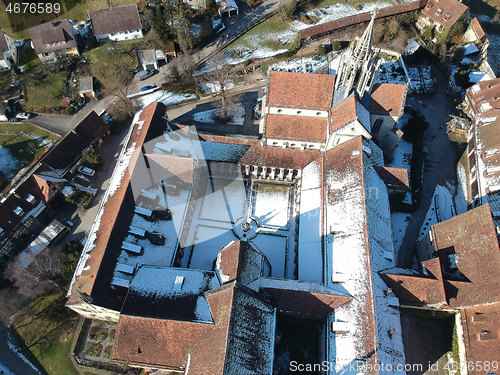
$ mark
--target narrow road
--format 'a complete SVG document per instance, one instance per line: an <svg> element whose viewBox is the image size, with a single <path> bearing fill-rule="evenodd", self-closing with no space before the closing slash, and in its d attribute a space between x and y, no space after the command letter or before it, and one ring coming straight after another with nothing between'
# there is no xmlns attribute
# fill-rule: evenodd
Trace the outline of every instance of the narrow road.
<svg viewBox="0 0 500 375"><path fill-rule="evenodd" d="M420 208L413 213L409 222L398 256L398 267L411 268L415 252L415 248L419 233L431 203L436 185L444 185L446 181L457 188L458 184L456 173L456 166L458 158L446 133L446 124L450 119L447 112L450 107L450 103L445 93L447 81L444 75L438 71L436 76L437 82L437 93L434 97L427 99L408 98L407 104L418 110L429 122L429 126L424 135L424 147L428 147L428 151L424 158L423 178Z"/></svg>

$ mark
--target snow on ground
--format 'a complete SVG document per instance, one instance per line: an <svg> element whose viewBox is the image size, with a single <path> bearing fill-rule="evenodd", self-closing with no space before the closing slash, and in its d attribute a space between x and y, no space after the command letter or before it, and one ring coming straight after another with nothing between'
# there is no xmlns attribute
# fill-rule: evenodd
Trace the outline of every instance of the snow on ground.
<svg viewBox="0 0 500 375"><path fill-rule="evenodd" d="M281 278L286 278L284 267L285 267L285 256L287 248L287 238L273 235L259 234L259 235L252 240L252 241L267 258L272 266L271 275L272 277Z"/></svg>
<svg viewBox="0 0 500 375"><path fill-rule="evenodd" d="M10 153L9 149L0 146L0 170L5 176L9 180L13 178L17 172L19 168L20 163L18 159L17 159Z"/></svg>
<svg viewBox="0 0 500 375"><path fill-rule="evenodd" d="M197 95L191 94L177 94L162 90L158 90L150 94L137 98L136 101L138 104L144 107L154 102L160 102L166 105L166 106L178 104L186 101L195 100Z"/></svg>
<svg viewBox="0 0 500 375"><path fill-rule="evenodd" d="M314 24L317 25L322 24L347 17L373 11L376 7L379 9L395 5L391 2L386 1L377 3L376 2L359 4L363 7L359 11L351 5L339 3L331 5L325 8L315 9L307 12L307 16L311 17L319 20ZM306 24L298 20L294 20L291 24L292 28L297 31L308 28L315 25Z"/></svg>
<svg viewBox="0 0 500 375"><path fill-rule="evenodd" d="M200 218L214 221L231 222L235 223L244 217L244 213L246 198L246 193L243 180L239 179L230 180L218 179L215 178L211 180L207 187L207 191L203 199L203 205Z"/></svg>
<svg viewBox="0 0 500 375"><path fill-rule="evenodd" d="M391 216L392 216L392 223L394 242L396 255L398 252L404 238L407 227L409 223L409 219L411 218L411 214L397 212L393 212Z"/></svg>
<svg viewBox="0 0 500 375"><path fill-rule="evenodd" d="M0 363L0 374L5 375L16 375L11 371L7 368L7 367Z"/></svg>
<svg viewBox="0 0 500 375"><path fill-rule="evenodd" d="M458 163L457 166L457 171L458 189L456 198L457 211L458 211L462 212L463 208L462 203L459 203L459 197L463 199L463 203L467 209L467 194L468 196L467 183L466 172L465 167L461 164L463 163Z"/></svg>
<svg viewBox="0 0 500 375"><path fill-rule="evenodd" d="M326 56L323 56L314 58L312 57L307 57L294 59L290 59L286 61L277 62L270 66L270 69L276 71L300 72L315 73L321 73L326 71L328 64Z"/></svg>
<svg viewBox="0 0 500 375"><path fill-rule="evenodd" d="M210 270L213 268L213 263L217 256L218 251L227 245L231 241L236 239L232 231L224 228L211 227L199 225L196 234L196 239L189 268L192 268Z"/></svg>
<svg viewBox="0 0 500 375"><path fill-rule="evenodd" d="M245 117L245 108L240 104L231 106L228 110L228 116L232 119L227 123L234 125L244 125ZM213 110L204 111L196 113L193 116L194 121L205 123L213 123L217 116L221 113L221 109L211 109Z"/></svg>
<svg viewBox="0 0 500 375"><path fill-rule="evenodd" d="M256 218L260 225L265 226L270 226L282 228L288 228L290 196L290 189L289 185L257 183L254 192L255 196L254 201L253 214L252 216Z"/></svg>
<svg viewBox="0 0 500 375"><path fill-rule="evenodd" d="M400 61L390 61L392 60L387 61L382 58L380 67L376 77L376 82L379 83L402 84L405 84L409 79L405 74L402 67Z"/></svg>
<svg viewBox="0 0 500 375"><path fill-rule="evenodd" d="M207 93L215 93L220 92L221 88L219 83L215 82L205 82L201 84L201 88L202 92ZM233 82L234 81L227 81L225 87L223 89L228 90L232 89L236 87Z"/></svg>
<svg viewBox="0 0 500 375"><path fill-rule="evenodd" d="M420 46L416 40L412 39L408 39L407 42L404 53L407 55L410 55L417 51L419 47Z"/></svg>
<svg viewBox="0 0 500 375"><path fill-rule="evenodd" d="M15 345L15 340L12 335L12 334L9 329L8 334L8 336L7 343L10 349L18 355L21 360L22 360L28 365L37 373L41 375L41 373L23 354L21 348L20 349L16 343Z"/></svg>

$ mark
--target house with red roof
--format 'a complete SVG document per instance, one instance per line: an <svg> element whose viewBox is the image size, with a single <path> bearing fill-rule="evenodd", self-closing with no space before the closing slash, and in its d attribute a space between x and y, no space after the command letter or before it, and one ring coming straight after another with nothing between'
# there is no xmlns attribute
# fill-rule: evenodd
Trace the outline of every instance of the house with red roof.
<svg viewBox="0 0 500 375"><path fill-rule="evenodd" d="M456 23L458 21L466 18L468 14L468 7L459 0L429 0L423 9L422 9L417 21L416 25L422 32L430 27L435 29L440 33L453 27Z"/></svg>

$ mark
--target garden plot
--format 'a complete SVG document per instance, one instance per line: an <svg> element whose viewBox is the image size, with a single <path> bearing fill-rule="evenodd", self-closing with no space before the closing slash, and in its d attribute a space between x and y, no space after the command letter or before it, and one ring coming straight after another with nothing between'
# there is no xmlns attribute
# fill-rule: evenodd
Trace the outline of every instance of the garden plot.
<svg viewBox="0 0 500 375"><path fill-rule="evenodd" d="M290 198L290 188L288 185L263 183L255 183L254 188L253 217L257 220L260 226L277 227L283 229L288 229Z"/></svg>
<svg viewBox="0 0 500 375"><path fill-rule="evenodd" d="M431 93L435 91L435 80L430 66L412 66L407 68L410 80L410 86L414 92L419 93Z"/></svg>
<svg viewBox="0 0 500 375"><path fill-rule="evenodd" d="M222 228L203 226L201 225L197 227L197 231L195 235L195 244L193 248L191 262L190 260L189 268L209 270L213 270L213 263L217 256L218 251L228 244L231 241L236 239L232 231L227 229Z"/></svg>
<svg viewBox="0 0 500 375"><path fill-rule="evenodd" d="M252 241L258 248L267 258L271 264L272 270L271 276L279 278L286 278L285 269L285 264L287 249L287 239L288 238L265 234L259 234L259 235L252 240Z"/></svg>
<svg viewBox="0 0 500 375"><path fill-rule="evenodd" d="M376 81L378 83L403 84L408 80L403 70L403 69L398 61L385 61L383 58L379 70L377 74Z"/></svg>
<svg viewBox="0 0 500 375"><path fill-rule="evenodd" d="M232 179L234 180L212 178L207 187L207 191L203 201L203 205L200 216L201 219L230 223L235 223L244 216L244 210L246 206L246 190L242 179Z"/></svg>

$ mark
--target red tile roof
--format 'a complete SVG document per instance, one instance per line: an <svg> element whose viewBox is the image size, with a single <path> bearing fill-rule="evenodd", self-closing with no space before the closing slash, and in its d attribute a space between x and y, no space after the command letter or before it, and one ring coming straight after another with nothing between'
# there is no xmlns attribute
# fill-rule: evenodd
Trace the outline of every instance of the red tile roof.
<svg viewBox="0 0 500 375"><path fill-rule="evenodd" d="M109 197L104 208L94 245L89 258L87 259L85 269L76 279L70 292L68 300L69 304L81 301L79 293L76 292L79 287L81 292L91 295L99 269L107 247L109 239L129 185L130 176L128 170L123 176L120 185L112 196ZM143 144L145 140L152 122L159 121L165 113L166 107L161 103L154 103L151 104L143 109L138 121L143 122L142 127L139 123L135 124L132 130L132 135L127 145L128 148L134 143L139 144ZM136 148L134 154L130 157L129 170L133 170L133 168L142 148Z"/></svg>
<svg viewBox="0 0 500 375"><path fill-rule="evenodd" d="M330 132L335 130L350 122L355 121L358 117L356 109L357 102L355 97L351 96L338 105L331 109L330 114L331 119L330 128Z"/></svg>
<svg viewBox="0 0 500 375"><path fill-rule="evenodd" d="M377 83L373 87L370 108L370 113L375 114L401 117L404 110L405 98L407 89L406 85L399 84Z"/></svg>
<svg viewBox="0 0 500 375"><path fill-rule="evenodd" d="M218 263L217 268L221 274L221 278L224 283L236 280L246 285L264 274L264 267L265 257L261 252L257 250L247 241L235 241L218 252ZM227 279L222 279L223 277L227 277Z"/></svg>
<svg viewBox="0 0 500 375"><path fill-rule="evenodd" d="M175 176L185 183L189 184L193 183L195 164L193 159L168 155L146 154L144 156L148 159L150 167L152 170L156 169L156 172L152 172L154 176L162 176L167 178Z"/></svg>
<svg viewBox="0 0 500 375"><path fill-rule="evenodd" d="M288 148L284 149L280 147L254 145L248 149L248 150L240 160L238 164L249 165L266 166L271 167L291 169L301 169L303 168L317 157L321 152L314 150L304 150Z"/></svg>
<svg viewBox="0 0 500 375"><path fill-rule="evenodd" d="M464 330L464 337L465 351L467 363L484 364L489 364L490 368L489 374L495 372L491 367L493 361L497 361L500 357L500 332L498 326L500 319L500 303L496 303L489 305L484 305L468 308L461 310L461 319ZM486 367L484 371L473 371L479 373L484 374L488 373Z"/></svg>
<svg viewBox="0 0 500 375"><path fill-rule="evenodd" d="M73 37L73 27L67 19L64 19L59 21L47 22L37 26L31 27L28 29L33 46L36 54L51 52L63 49L76 47L76 43ZM63 43L49 46L46 44L57 43L59 42Z"/></svg>
<svg viewBox="0 0 500 375"><path fill-rule="evenodd" d="M461 2L457 0L429 0L427 4L422 11L423 14L435 22L440 24L447 28L451 28L463 15L469 8Z"/></svg>
<svg viewBox="0 0 500 375"><path fill-rule="evenodd" d="M300 116L293 116L269 114L266 119L266 124L265 133L267 138L288 140L301 142L319 142L324 143L326 142L328 127L328 122L327 118L304 117Z"/></svg>
<svg viewBox="0 0 500 375"><path fill-rule="evenodd" d="M116 7L91 11L88 12L95 35L102 35L131 30L140 30L142 28L136 4Z"/></svg>
<svg viewBox="0 0 500 375"><path fill-rule="evenodd" d="M500 108L500 77L492 80L483 81L476 84L467 89L466 93L466 97L473 111L474 117L483 117L481 118L499 116L500 112L497 108Z"/></svg>
<svg viewBox="0 0 500 375"><path fill-rule="evenodd" d="M477 18L478 17L474 17L471 21L470 23L477 36L479 40L483 45L488 44L489 44L489 42L482 27Z"/></svg>
<svg viewBox="0 0 500 375"><path fill-rule="evenodd" d="M267 105L273 107L282 107L302 109L321 110L327 110L331 107L333 96L335 76L326 74L311 74L271 71L269 82L268 101Z"/></svg>
<svg viewBox="0 0 500 375"><path fill-rule="evenodd" d="M379 176L388 187L399 188L397 189L409 190L410 187L409 184L408 170L404 168L397 168L383 167L375 166L374 168Z"/></svg>

